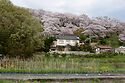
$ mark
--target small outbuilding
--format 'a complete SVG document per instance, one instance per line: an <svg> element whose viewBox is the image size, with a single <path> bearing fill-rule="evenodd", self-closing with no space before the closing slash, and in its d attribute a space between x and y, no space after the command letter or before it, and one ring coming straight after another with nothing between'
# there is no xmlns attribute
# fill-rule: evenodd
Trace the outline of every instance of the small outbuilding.
<svg viewBox="0 0 125 83"><path fill-rule="evenodd" d="M115 48L115 53L125 53L125 46L120 46L119 48Z"/></svg>
<svg viewBox="0 0 125 83"><path fill-rule="evenodd" d="M101 46L96 46L96 52L97 54L107 52L113 52L113 48L111 46L103 45L99 45Z"/></svg>

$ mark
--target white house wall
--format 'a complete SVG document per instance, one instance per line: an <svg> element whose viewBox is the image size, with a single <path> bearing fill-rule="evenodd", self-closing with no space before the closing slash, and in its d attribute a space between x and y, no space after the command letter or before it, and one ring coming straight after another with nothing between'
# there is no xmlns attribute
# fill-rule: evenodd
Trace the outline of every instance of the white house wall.
<svg viewBox="0 0 125 83"><path fill-rule="evenodd" d="M65 40L57 39L57 46L64 46L68 45L75 46L77 42L79 45L79 40Z"/></svg>

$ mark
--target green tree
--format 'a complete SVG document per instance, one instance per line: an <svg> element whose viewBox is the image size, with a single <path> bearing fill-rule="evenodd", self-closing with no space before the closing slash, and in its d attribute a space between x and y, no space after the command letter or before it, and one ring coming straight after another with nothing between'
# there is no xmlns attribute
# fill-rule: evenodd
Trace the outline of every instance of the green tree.
<svg viewBox="0 0 125 83"><path fill-rule="evenodd" d="M57 39L54 37L46 37L44 41L44 52L49 52L50 49L52 44L53 44L53 41Z"/></svg>
<svg viewBox="0 0 125 83"><path fill-rule="evenodd" d="M74 46L70 46L71 51L81 51L79 45L77 44Z"/></svg>
<svg viewBox="0 0 125 83"><path fill-rule="evenodd" d="M88 52L94 52L94 51L90 45L86 43L85 45L82 45L79 47L81 51Z"/></svg>
<svg viewBox="0 0 125 83"><path fill-rule="evenodd" d="M104 38L102 39L98 42L102 45L106 45L107 44L107 40Z"/></svg>
<svg viewBox="0 0 125 83"><path fill-rule="evenodd" d="M87 36L83 34L84 30L83 28L80 28L75 31L73 33L80 38L80 41L84 41L87 37Z"/></svg>
<svg viewBox="0 0 125 83"><path fill-rule="evenodd" d="M0 0L0 48L1 52L5 55L16 56L21 56L26 57L31 56L34 51L34 49L38 48L38 45L42 45L42 40L44 38L42 38L39 40L38 39L40 38L42 30L42 28L38 20L35 19L37 18L32 17L28 11L28 10L23 8L17 7L12 4L11 3L9 0ZM41 41L41 42L39 42L37 41ZM36 41L37 42L37 46L36 43Z"/></svg>
<svg viewBox="0 0 125 83"><path fill-rule="evenodd" d="M112 33L110 36L103 38L100 39L99 44L104 45L109 45L115 48L120 46L121 44L119 40L118 35L116 33Z"/></svg>

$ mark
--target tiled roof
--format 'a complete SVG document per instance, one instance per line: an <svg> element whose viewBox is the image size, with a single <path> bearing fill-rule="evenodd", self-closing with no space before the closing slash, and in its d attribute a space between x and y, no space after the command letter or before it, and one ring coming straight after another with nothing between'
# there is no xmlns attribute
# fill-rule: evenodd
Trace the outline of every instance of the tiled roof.
<svg viewBox="0 0 125 83"><path fill-rule="evenodd" d="M98 48L107 49L111 49L113 47L109 46L105 46L101 45L102 46L97 46Z"/></svg>
<svg viewBox="0 0 125 83"><path fill-rule="evenodd" d="M62 34L54 36L57 38L55 39L59 39L72 40L79 40L79 37L76 36L72 34Z"/></svg>

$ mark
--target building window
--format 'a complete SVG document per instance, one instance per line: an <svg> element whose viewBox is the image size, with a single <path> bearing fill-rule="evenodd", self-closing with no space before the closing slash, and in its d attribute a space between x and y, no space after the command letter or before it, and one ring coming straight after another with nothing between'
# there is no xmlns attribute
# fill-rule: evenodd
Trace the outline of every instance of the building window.
<svg viewBox="0 0 125 83"><path fill-rule="evenodd" d="M64 40L59 40L59 43L62 44L64 43Z"/></svg>
<svg viewBox="0 0 125 83"><path fill-rule="evenodd" d="M71 40L66 40L67 43L71 42L69 41Z"/></svg>

